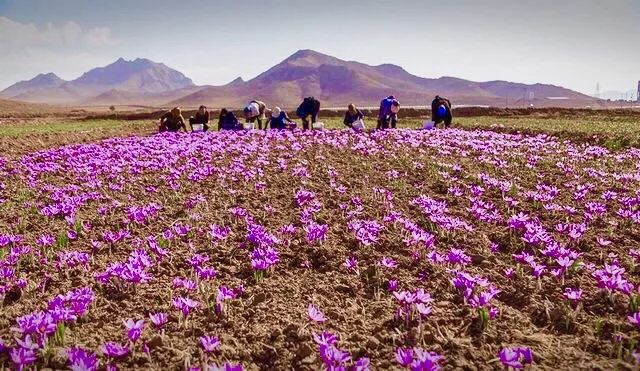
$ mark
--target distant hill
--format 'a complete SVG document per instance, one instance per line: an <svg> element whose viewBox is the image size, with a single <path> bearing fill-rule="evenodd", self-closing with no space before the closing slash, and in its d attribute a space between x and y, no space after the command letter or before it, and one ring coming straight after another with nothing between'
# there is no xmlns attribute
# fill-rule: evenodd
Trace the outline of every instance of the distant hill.
<svg viewBox="0 0 640 371"><path fill-rule="evenodd" d="M76 79L68 82L60 79L57 83L41 84L42 74L29 81L16 84L0 92L0 96L9 96L14 99L22 101L63 104L78 104L90 101L103 94L114 91L118 91L141 98L145 94L158 94L195 86L193 82L183 74L160 63L156 63L147 59L136 59L130 62L122 58L104 67L94 68ZM171 95L166 98L175 98ZM187 91L186 94L194 91Z"/></svg>
<svg viewBox="0 0 640 371"><path fill-rule="evenodd" d="M300 50L270 69L253 79L245 82L238 80L226 85L208 87L169 103L171 105L195 106L202 103L214 106L229 106L238 107L253 99L261 99L271 105L279 105L290 108L296 106L304 96L313 95L320 99L324 106L342 106L352 102L359 105L372 106L379 104L380 99L390 94L396 95L403 105L427 105L434 96L438 94L450 98L455 104L486 105L518 105L533 104L537 106L550 105L574 105L579 106L593 104L596 99L574 91L553 85L541 84L530 85L503 81L475 82L452 77L426 78L415 76L396 65L388 64L373 66L351 61L346 61L310 50Z"/></svg>
<svg viewBox="0 0 640 371"><path fill-rule="evenodd" d="M600 100L562 87L545 84L525 84L502 81L476 82L452 77L426 78L412 75L401 67L390 64L373 66L353 61L346 61L310 50L300 50L267 71L248 81L238 78L228 84L220 86L197 86L185 75L162 64L145 59L125 60L121 58L107 66L90 70L77 79L67 82L52 74L40 75L32 80L18 83L0 92L0 97L9 97L14 100L72 105L95 105L132 104L194 107L203 104L212 107L224 107L239 108L252 99L261 99L270 106L278 105L284 108L293 108L306 96L312 95L318 97L325 107L341 107L351 102L364 106L377 106L381 98L391 94L396 95L404 106L418 105L425 106L437 94L450 98L455 105L478 105L522 107L527 105L572 107L595 106L603 104Z"/></svg>
<svg viewBox="0 0 640 371"><path fill-rule="evenodd" d="M53 73L48 73L46 74L40 74L28 81L21 81L7 88L0 93L0 97L9 99L27 93L41 90L57 88L67 82Z"/></svg>
<svg viewBox="0 0 640 371"><path fill-rule="evenodd" d="M166 103L194 93L202 89L204 87L196 86L183 87L184 88L156 93L135 92L123 91L114 89L100 94L100 95L87 99L82 102L83 105L95 106L116 105L128 105L132 104L141 105L160 106Z"/></svg>

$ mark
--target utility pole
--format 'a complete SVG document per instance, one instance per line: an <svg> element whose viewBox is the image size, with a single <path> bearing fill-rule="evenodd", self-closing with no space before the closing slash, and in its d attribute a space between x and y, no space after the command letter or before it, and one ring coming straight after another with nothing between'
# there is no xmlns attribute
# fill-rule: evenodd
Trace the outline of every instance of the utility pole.
<svg viewBox="0 0 640 371"><path fill-rule="evenodd" d="M640 81L638 81L638 87L636 96L636 100L639 104L640 102Z"/></svg>

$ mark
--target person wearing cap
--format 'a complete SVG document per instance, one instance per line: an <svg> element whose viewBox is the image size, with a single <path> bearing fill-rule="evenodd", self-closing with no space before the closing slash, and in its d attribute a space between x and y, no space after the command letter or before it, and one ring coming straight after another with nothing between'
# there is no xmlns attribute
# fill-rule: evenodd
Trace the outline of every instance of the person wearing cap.
<svg viewBox="0 0 640 371"><path fill-rule="evenodd" d="M349 104L347 111L345 113L344 121L344 125L350 128L351 128L354 123L359 120L363 120L364 118L364 114L353 104Z"/></svg>
<svg viewBox="0 0 640 371"><path fill-rule="evenodd" d="M263 101L253 100L244 108L244 115L247 123L254 123L257 121L259 130L263 128L263 121L265 124L264 128L267 128L265 120L267 119L265 114L266 110L266 105Z"/></svg>
<svg viewBox="0 0 640 371"><path fill-rule="evenodd" d="M203 125L203 132L206 132L209 128L210 114L205 105L201 105L195 115L195 117L189 117L189 122L193 132L193 125Z"/></svg>
<svg viewBox="0 0 640 371"><path fill-rule="evenodd" d="M296 111L296 115L302 120L303 126L303 130L306 130L310 128L310 125L315 124L320 110L321 105L320 101L312 96L305 98ZM309 117L312 120L309 123Z"/></svg>
<svg viewBox="0 0 640 371"><path fill-rule="evenodd" d="M392 95L385 98L381 101L379 112L377 125L377 129L387 129L390 127L394 129L396 128L398 118L397 114L400 108L400 104L398 100Z"/></svg>
<svg viewBox="0 0 640 371"><path fill-rule="evenodd" d="M227 130L237 130L241 129L241 125L240 125L239 121L233 112L229 111L225 108L223 108L220 113L218 121L218 131Z"/></svg>
<svg viewBox="0 0 640 371"><path fill-rule="evenodd" d="M186 133L187 131L184 119L181 113L181 109L178 107L174 107L172 110L166 113L160 118L160 122L159 131L162 132L168 131L169 132L177 132L182 128Z"/></svg>
<svg viewBox="0 0 640 371"><path fill-rule="evenodd" d="M452 115L451 104L449 100L438 95L437 95L431 104L432 116L432 120L436 125L444 121L445 128L449 128L452 122Z"/></svg>
<svg viewBox="0 0 640 371"><path fill-rule="evenodd" d="M272 111L268 123L269 129L286 129L287 125L293 123L288 116L286 112L282 110L278 107L275 107Z"/></svg>

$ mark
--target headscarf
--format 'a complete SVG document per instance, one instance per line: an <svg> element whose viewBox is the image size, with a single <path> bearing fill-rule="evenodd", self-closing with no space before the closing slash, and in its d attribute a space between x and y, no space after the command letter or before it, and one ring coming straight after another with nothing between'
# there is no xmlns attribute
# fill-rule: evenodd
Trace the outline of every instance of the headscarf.
<svg viewBox="0 0 640 371"><path fill-rule="evenodd" d="M172 116L176 119L180 117L181 115L181 109L178 107L174 107L171 111Z"/></svg>
<svg viewBox="0 0 640 371"><path fill-rule="evenodd" d="M355 115L357 112L355 105L352 103L353 104L349 104L348 109L348 110L351 115Z"/></svg>
<svg viewBox="0 0 640 371"><path fill-rule="evenodd" d="M281 112L281 111L280 107L276 107L274 108L273 109L271 115L272 118L278 118L280 116Z"/></svg>

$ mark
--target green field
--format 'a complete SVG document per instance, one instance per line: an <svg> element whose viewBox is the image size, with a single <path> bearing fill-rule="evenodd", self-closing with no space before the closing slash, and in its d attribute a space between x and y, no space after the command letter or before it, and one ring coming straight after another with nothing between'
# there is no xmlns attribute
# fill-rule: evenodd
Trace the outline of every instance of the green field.
<svg viewBox="0 0 640 371"><path fill-rule="evenodd" d="M611 149L630 147L640 147L640 120L632 116L606 116L598 114L591 116L582 116L574 118L558 117L551 118L525 117L468 117L454 118L453 127L471 130L484 129L510 133L540 134L544 133L583 143L587 142L605 146ZM43 119L21 122L0 124L0 149L9 154L25 153L32 144L34 150L48 148L60 145L103 139L116 136L139 135L149 135L156 131L157 125L154 120L139 120L135 121L100 119L96 120L62 119ZM401 118L397 127L416 129L421 127L425 118ZM345 128L340 117L320 118L329 129L340 129ZM366 119L367 129L375 128L375 118ZM215 129L217 121L214 120L212 125Z"/></svg>
<svg viewBox="0 0 640 371"><path fill-rule="evenodd" d="M0 126L0 136L10 137L28 135L54 134L75 132L118 131L130 131L134 133L145 127L149 129L153 128L149 120L145 121L128 121L106 120L56 120L48 121L45 119L39 121L27 122L16 124L6 124Z"/></svg>

